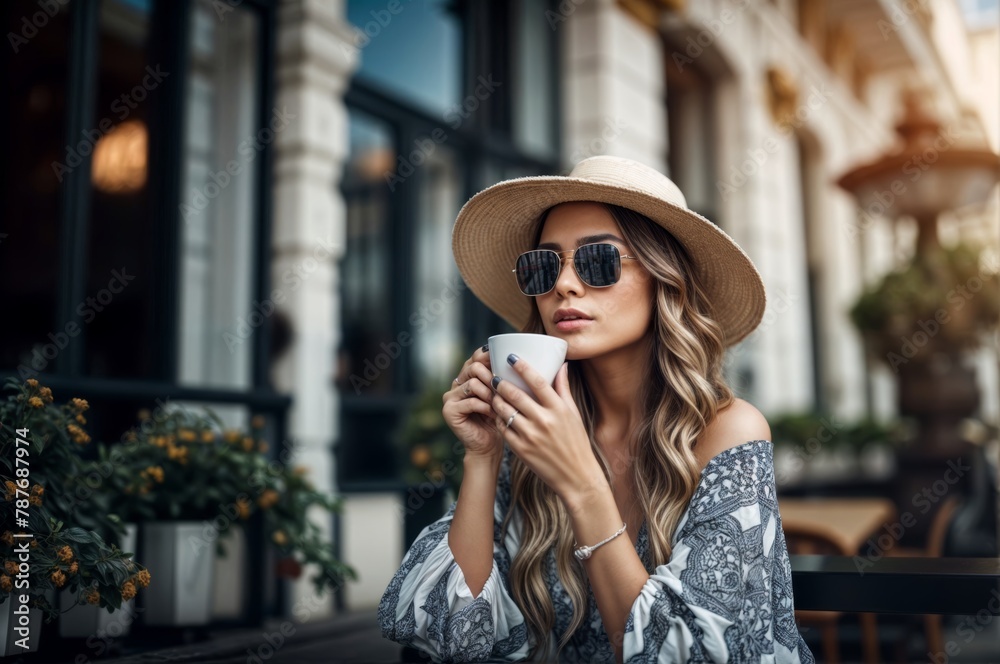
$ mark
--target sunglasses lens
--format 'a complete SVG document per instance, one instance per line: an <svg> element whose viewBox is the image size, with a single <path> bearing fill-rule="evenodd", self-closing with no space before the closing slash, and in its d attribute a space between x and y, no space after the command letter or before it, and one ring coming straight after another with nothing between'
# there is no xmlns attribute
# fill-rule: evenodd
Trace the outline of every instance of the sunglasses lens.
<svg viewBox="0 0 1000 664"><path fill-rule="evenodd" d="M515 268L518 285L523 293L527 295L540 295L549 291L554 285L559 274L560 262L557 255L553 251L543 250L536 250L523 253L517 259Z"/></svg>
<svg viewBox="0 0 1000 664"><path fill-rule="evenodd" d="M577 249L574 255L575 266L580 277L585 283L593 287L604 287L616 284L620 277L621 269L620 253L615 245L602 243L584 245Z"/></svg>

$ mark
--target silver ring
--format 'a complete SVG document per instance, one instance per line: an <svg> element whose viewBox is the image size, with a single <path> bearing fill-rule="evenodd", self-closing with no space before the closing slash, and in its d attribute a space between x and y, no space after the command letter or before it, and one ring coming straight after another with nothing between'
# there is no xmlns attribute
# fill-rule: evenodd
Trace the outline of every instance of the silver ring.
<svg viewBox="0 0 1000 664"><path fill-rule="evenodd" d="M506 423L506 428L510 428L511 425L515 418L518 413L519 412L515 409L511 416L508 419Z"/></svg>

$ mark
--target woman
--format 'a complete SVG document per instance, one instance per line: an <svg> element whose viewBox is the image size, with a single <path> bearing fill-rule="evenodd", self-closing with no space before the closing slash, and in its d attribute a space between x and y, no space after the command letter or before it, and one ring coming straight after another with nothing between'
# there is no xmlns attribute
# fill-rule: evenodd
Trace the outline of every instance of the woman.
<svg viewBox="0 0 1000 664"><path fill-rule="evenodd" d="M598 156L580 162L568 177L533 177L502 182L479 193L462 208L454 228L453 249L462 277L478 297L517 329L560 337L568 342L567 360L550 387L525 361L513 356L506 359L539 397L537 402L513 385L493 376L487 346L473 352L442 401L445 420L466 449L459 498L441 519L424 529L410 548L379 604L379 619L384 636L430 654L435 661L698 662L813 662L812 655L795 627L789 563L776 502L768 422L751 404L735 397L722 378L723 349L750 334L763 316L765 294L757 270L739 247L712 223L687 209L683 194L661 173L630 160Z"/></svg>

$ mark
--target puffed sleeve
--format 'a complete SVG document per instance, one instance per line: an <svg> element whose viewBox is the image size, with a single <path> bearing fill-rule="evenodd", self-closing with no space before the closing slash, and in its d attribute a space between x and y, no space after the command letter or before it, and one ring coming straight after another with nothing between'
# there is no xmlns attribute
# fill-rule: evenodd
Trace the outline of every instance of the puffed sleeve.
<svg viewBox="0 0 1000 664"><path fill-rule="evenodd" d="M479 596L474 597L450 548L447 537L457 504L453 503L443 517L423 529L411 546L381 599L378 609L378 620L384 637L427 653L436 662L467 661L519 661L527 658L529 646L524 618L508 592L510 561L518 546L516 522L510 527L506 538L501 538L500 526L510 505L510 449L506 448L500 469L494 511L494 549L492 570Z"/></svg>
<svg viewBox="0 0 1000 664"><path fill-rule="evenodd" d="M725 662L763 662L813 664L814 658L795 626L789 561L776 501L770 442L752 441L726 451L714 458L706 467L686 515L676 529L669 563L657 566L641 590L627 618L623 644L623 660L626 664L684 661Z"/></svg>

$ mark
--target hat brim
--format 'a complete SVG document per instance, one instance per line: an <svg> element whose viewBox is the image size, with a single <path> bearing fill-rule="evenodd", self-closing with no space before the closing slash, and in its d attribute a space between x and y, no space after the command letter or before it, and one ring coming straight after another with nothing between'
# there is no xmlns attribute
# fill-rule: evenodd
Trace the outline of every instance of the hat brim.
<svg viewBox="0 0 1000 664"><path fill-rule="evenodd" d="M746 337L759 323L763 316L766 298L762 280L751 260L730 237L707 218L640 190L580 178L560 176L534 176L509 180L494 185L473 196L460 211L453 229L452 246L456 264L465 283L479 299L516 329L521 330L530 318L532 299L520 292L512 270L518 255L532 248L534 225L545 210L561 202L587 201L617 205L642 214L669 231L688 250L712 307L712 316L722 328L726 347Z"/></svg>

